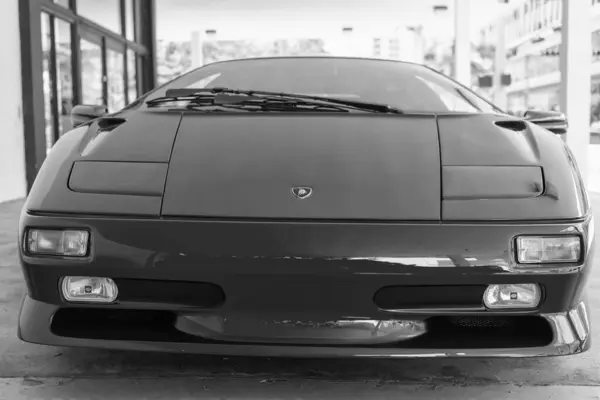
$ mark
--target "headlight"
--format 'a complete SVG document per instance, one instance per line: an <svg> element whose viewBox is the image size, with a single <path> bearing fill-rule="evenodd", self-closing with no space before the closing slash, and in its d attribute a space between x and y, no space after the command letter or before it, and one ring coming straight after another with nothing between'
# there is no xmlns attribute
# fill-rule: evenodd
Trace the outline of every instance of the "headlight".
<svg viewBox="0 0 600 400"><path fill-rule="evenodd" d="M580 261L582 251L581 236L549 236L545 237L533 236L523 236L516 239L517 251L517 262L524 264L564 263L576 263Z"/></svg>
<svg viewBox="0 0 600 400"><path fill-rule="evenodd" d="M27 252L33 255L47 255L77 257L84 257L88 254L89 232L84 230L48 230L30 229L27 233L26 248Z"/></svg>

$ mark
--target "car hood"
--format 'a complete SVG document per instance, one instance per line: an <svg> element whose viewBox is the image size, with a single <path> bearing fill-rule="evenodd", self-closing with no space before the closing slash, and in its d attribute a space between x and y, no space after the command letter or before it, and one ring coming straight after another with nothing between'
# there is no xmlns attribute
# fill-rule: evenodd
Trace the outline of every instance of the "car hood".
<svg viewBox="0 0 600 400"><path fill-rule="evenodd" d="M29 211L163 217L296 220L372 220L440 222L448 221L518 220L523 221L573 219L583 217L589 208L583 184L572 156L563 141L545 129L509 116L481 114L422 115L261 113L227 114L182 113L170 111L132 110L70 131L58 141L39 173L26 205ZM294 188L305 188L312 193L302 200L293 194Z"/></svg>
<svg viewBox="0 0 600 400"><path fill-rule="evenodd" d="M440 220L440 165L438 136L435 118L430 116L410 117L355 115L269 115L261 114L226 118L216 115L186 115L182 120L173 151L164 195L162 213L166 216L220 217L233 218L417 220ZM305 188L313 194L303 199L293 195L293 188Z"/></svg>

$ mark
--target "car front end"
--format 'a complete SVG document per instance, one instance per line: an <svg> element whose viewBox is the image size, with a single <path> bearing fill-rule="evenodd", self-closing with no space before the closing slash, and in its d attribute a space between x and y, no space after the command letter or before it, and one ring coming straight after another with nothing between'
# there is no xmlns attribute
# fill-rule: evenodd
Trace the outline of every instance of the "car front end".
<svg viewBox="0 0 600 400"><path fill-rule="evenodd" d="M171 86L189 89L197 81L221 87L248 80L287 89L289 94L228 90L186 90L166 96L168 86L120 111L77 127L59 139L41 168L22 211L19 234L20 260L28 289L19 316L19 337L25 341L49 345L209 354L311 357L513 357L570 355L590 348L590 324L585 292L594 252L593 213L576 163L565 142L542 127L498 112L474 94L419 65L369 60L320 58L249 60L214 64L178 79ZM292 94L301 88L310 94L327 87L334 98ZM373 96L394 107L358 102ZM395 98L414 105L419 111L410 111ZM365 74L364 85L354 77Z"/></svg>

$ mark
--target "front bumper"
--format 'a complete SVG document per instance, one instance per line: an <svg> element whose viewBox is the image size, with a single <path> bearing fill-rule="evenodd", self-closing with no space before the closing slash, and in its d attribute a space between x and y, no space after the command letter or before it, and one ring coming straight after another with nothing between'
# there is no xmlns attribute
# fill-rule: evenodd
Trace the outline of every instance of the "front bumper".
<svg viewBox="0 0 600 400"><path fill-rule="evenodd" d="M237 355L331 357L336 356L393 357L486 356L516 357L577 354L589 348L589 324L583 294L593 255L593 242L588 221L548 224L341 223L315 222L223 221L195 219L140 219L105 217L42 216L25 214L21 220L21 238L26 227L52 227L83 228L91 231L92 249L89 258L78 260L20 255L28 290L19 321L19 336L25 341L50 345ZM421 337L392 343L337 343L333 345L321 342L284 343L265 337L262 343L240 340L241 327L230 341L226 332L213 331L210 337L181 324L181 317L204 313L226 318L251 317L274 321L336 321L355 318L375 321L406 320L448 321L454 318L503 318L534 321L518 328L524 340L512 340L512 332L493 329L479 331L476 345L461 337L462 332L445 336L445 324L426 333L437 333L433 344ZM516 235L555 235L578 231L586 242L584 263L556 268L522 269L515 265L512 244ZM60 282L63 276L96 276L113 278L119 287L119 297L113 305L68 304L59 293ZM535 310L486 310L481 299L487 284L536 283L542 288L543 299ZM158 312L161 325L141 329L133 325L100 335L93 331L113 326L109 317L90 331L83 332L86 325L94 324L93 313L124 312L135 319L140 314ZM56 327L66 314L71 324L65 331ZM539 330L542 340L528 341Z"/></svg>
<svg viewBox="0 0 600 400"><path fill-rule="evenodd" d="M27 342L57 346L89 347L108 349L219 355L278 357L362 357L385 358L474 357L522 357L561 356L582 353L591 347L589 319L585 302L581 302L576 308L577 312L548 314L541 315L551 327L553 334L553 341L544 347L516 348L488 348L466 349L455 348L433 349L355 346L324 346L215 343L211 341L199 342L146 341L113 339L107 340L58 336L51 331L50 326L53 317L60 307L56 305L41 302L25 296L22 305L19 321L18 337Z"/></svg>

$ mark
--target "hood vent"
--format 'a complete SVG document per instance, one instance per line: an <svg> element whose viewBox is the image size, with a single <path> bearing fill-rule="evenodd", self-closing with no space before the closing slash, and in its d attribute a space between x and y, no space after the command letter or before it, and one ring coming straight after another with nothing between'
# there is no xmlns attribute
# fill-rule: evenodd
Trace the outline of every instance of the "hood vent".
<svg viewBox="0 0 600 400"><path fill-rule="evenodd" d="M98 126L100 131L110 131L121 125L126 122L126 119L115 117L105 117L107 118L102 118L97 121L98 122Z"/></svg>
<svg viewBox="0 0 600 400"><path fill-rule="evenodd" d="M527 127L527 126L524 121L518 120L506 120L504 121L495 121L495 125L500 127L503 128L515 131L524 131Z"/></svg>

